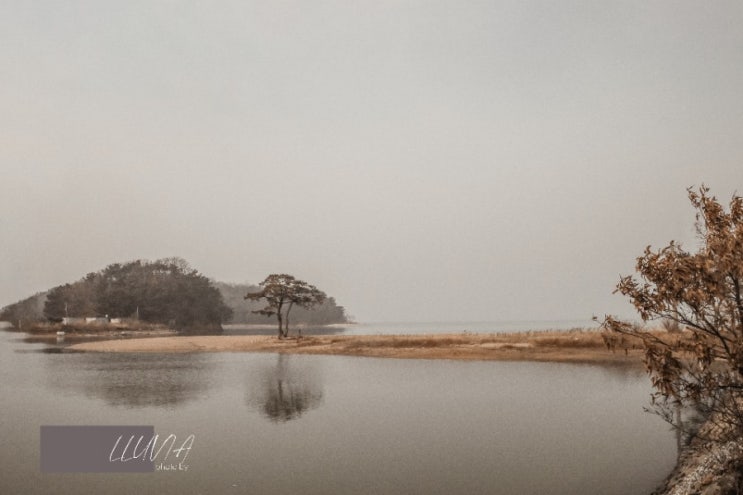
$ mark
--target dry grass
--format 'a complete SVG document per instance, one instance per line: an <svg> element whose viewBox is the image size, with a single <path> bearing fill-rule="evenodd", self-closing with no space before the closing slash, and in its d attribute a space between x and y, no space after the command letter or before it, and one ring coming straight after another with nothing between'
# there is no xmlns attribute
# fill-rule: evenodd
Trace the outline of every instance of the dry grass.
<svg viewBox="0 0 743 495"><path fill-rule="evenodd" d="M403 335L401 336L395 336L373 337L365 339L356 339L350 338L342 340L334 339L330 342L338 343L342 343L349 348L363 348L367 347L374 348L423 348L444 347L466 343L464 339L449 336L440 338L433 336L423 336Z"/></svg>
<svg viewBox="0 0 743 495"><path fill-rule="evenodd" d="M499 348L522 348L526 345L541 348L594 348L601 349L606 348L600 331L578 330L568 331L547 331L499 334L476 334L470 333L438 335L401 335L379 336L358 336L334 337L329 343L343 345L348 348L356 349L361 348L439 348L457 346L482 346L488 344L497 344Z"/></svg>

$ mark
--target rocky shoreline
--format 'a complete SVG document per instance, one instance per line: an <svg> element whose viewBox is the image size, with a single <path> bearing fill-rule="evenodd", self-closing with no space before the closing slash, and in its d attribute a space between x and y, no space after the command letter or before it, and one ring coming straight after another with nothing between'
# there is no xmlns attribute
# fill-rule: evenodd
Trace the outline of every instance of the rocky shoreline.
<svg viewBox="0 0 743 495"><path fill-rule="evenodd" d="M722 444L706 442L694 442L682 451L677 464L673 471L664 482L652 495L735 495L743 492L743 446L740 440L732 440Z"/></svg>

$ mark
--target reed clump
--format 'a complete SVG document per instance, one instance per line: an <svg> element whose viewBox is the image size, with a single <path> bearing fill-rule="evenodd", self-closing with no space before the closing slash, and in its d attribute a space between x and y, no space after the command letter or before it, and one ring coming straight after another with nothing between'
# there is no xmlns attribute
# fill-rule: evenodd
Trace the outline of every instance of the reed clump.
<svg viewBox="0 0 743 495"><path fill-rule="evenodd" d="M345 343L348 348L359 348L363 347L380 348L425 348L446 347L470 343L470 339L462 337L453 337L449 336L445 337L428 335L423 336L411 335L395 335L389 336L370 337L366 339L334 339L330 342L337 343Z"/></svg>
<svg viewBox="0 0 743 495"><path fill-rule="evenodd" d="M569 330L549 330L503 333L477 334L466 332L459 334L401 335L351 336L337 336L330 339L329 344L337 346L342 346L349 349L372 348L389 348L393 349L410 348L442 348L493 345L500 349L522 349L526 346L530 347L553 348L573 348L600 349L606 347L601 331L597 329L574 328Z"/></svg>

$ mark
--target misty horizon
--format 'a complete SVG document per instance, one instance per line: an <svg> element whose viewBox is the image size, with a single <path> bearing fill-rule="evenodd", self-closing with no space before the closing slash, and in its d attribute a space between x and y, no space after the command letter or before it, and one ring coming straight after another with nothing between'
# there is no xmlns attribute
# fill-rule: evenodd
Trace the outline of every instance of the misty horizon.
<svg viewBox="0 0 743 495"><path fill-rule="evenodd" d="M271 273L290 273L335 297L359 321L532 321L588 319L606 314L636 318L630 303L612 293L621 275L633 274L635 260L649 244L659 249L673 239L692 249L696 244L694 214L685 190L705 183L724 204L743 185L743 62L743 10L735 1L703 5L688 1L602 3L509 1L469 4L459 2L267 3L228 1L198 5L169 2L42 2L0 4L0 61L4 83L0 92L0 168L2 176L0 235L4 241L0 306L77 279L112 263L179 255L208 278L231 283L258 283Z"/></svg>

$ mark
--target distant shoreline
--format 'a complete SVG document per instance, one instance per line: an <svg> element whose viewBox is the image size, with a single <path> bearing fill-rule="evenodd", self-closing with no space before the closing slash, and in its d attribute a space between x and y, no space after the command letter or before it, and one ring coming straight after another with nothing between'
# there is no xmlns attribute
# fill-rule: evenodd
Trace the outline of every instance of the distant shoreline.
<svg viewBox="0 0 743 495"><path fill-rule="evenodd" d="M226 330L233 329L243 329L270 330L277 330L277 323L223 323L222 328ZM299 329L314 328L345 328L345 327L357 325L357 322L347 322L345 323L325 323L319 324L302 323L292 324L292 329L299 328Z"/></svg>
<svg viewBox="0 0 743 495"><path fill-rule="evenodd" d="M574 331L524 332L505 334L472 334L384 335L319 335L281 340L273 336L257 335L225 336L175 336L101 341L75 344L67 349L77 352L166 353L211 352L271 352L293 354L337 355L413 359L495 360L502 361L529 361L636 366L641 366L642 351L634 349L612 353L605 347L600 331Z"/></svg>

